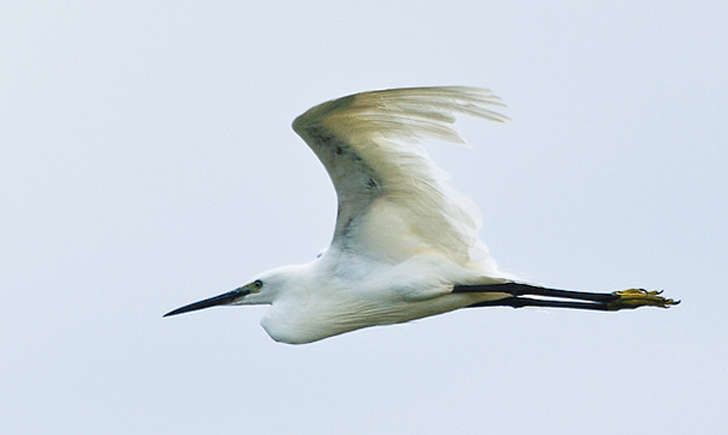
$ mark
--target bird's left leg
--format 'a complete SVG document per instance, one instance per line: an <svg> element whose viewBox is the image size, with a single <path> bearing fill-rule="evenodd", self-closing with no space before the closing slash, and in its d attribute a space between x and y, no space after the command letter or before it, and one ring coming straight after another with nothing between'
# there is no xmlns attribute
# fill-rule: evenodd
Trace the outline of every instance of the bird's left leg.
<svg viewBox="0 0 728 435"><path fill-rule="evenodd" d="M595 302L582 302L540 299L521 297L510 297L502 299L479 302L466 307L480 307L503 306L509 306L515 308L519 308L531 306L558 308L584 309L593 310L608 311L609 309L605 303Z"/></svg>
<svg viewBox="0 0 728 435"><path fill-rule="evenodd" d="M576 308L612 311L636 308L642 306L654 306L666 308L681 302L659 296L662 292L633 289L608 293L596 293L553 289L518 283L505 283L501 284L479 285L462 285L453 287L453 293L485 293L494 292L510 294L514 297L496 301L476 304L472 306L484 306L505 305L517 307L524 306L543 306L567 308ZM532 299L519 297L528 295L533 296L540 296L549 298L568 299L583 301L590 301L589 303L579 302L556 301L547 299Z"/></svg>

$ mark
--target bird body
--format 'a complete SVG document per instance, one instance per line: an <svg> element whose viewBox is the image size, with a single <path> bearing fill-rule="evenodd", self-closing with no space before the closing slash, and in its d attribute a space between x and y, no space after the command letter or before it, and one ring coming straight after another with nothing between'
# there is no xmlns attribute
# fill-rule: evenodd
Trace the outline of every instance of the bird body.
<svg viewBox="0 0 728 435"><path fill-rule="evenodd" d="M217 305L271 304L260 324L275 341L295 344L306 343L369 326L400 323L465 307L503 305L518 307L529 305L607 310L615 310L646 305L667 306L676 302L640 289L605 294L563 291L528 285L501 271L479 238L481 222L477 205L448 186L445 174L429 158L421 143L430 140L465 143L454 128L455 115L465 114L503 123L508 118L492 109L505 106L489 90L464 87L398 88L355 94L315 106L294 120L293 128L305 141L327 170L337 194L338 206L336 225L331 245L318 259L306 264L278 268L262 274L255 281L227 293L184 306L167 314L172 315ZM567 298L591 302L568 302L523 298L522 295Z"/></svg>
<svg viewBox="0 0 728 435"><path fill-rule="evenodd" d="M268 286L287 289L284 293L267 302L272 304L261 321L261 325L274 340L289 343L305 343L369 326L393 324L442 313L471 305L478 302L507 297L506 293L452 293L453 283L458 282L482 283L487 282L498 283L507 281L492 278L461 267L441 255L427 254L416 255L401 263L392 265L329 249L324 255L308 264L275 269L259 278ZM242 298L240 304L259 303L259 300Z"/></svg>

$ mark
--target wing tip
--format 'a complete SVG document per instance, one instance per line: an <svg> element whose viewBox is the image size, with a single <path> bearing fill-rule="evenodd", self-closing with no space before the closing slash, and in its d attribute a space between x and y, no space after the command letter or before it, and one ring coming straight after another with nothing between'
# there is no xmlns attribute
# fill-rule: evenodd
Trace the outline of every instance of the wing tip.
<svg viewBox="0 0 728 435"><path fill-rule="evenodd" d="M294 119L291 126L297 134L305 139L306 129L311 126L321 121L331 114L347 107L367 107L374 103L379 104L389 100L395 103L409 100L417 104L433 104L437 106L436 99L455 101L456 107L444 108L444 112L464 114L500 123L511 122L511 117L485 107L494 106L507 109L507 105L502 102L502 98L494 94L491 89L469 86L449 85L451 86L442 86L401 87L360 92L329 100L312 107ZM447 123L453 123L454 119Z"/></svg>

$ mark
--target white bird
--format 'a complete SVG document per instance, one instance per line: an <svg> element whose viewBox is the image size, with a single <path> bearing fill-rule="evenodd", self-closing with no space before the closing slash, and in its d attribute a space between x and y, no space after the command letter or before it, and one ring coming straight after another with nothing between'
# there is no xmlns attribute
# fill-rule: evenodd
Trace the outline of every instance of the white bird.
<svg viewBox="0 0 728 435"><path fill-rule="evenodd" d="M308 110L293 122L293 128L305 141L324 165L334 185L338 200L338 211L334 236L329 248L311 263L281 267L261 274L251 282L232 291L173 310L167 316L218 305L270 304L260 324L275 341L294 344L307 343L365 327L401 323L466 307L499 306L533 306L611 310L647 305L665 307L679 302L659 296L660 292L633 289L610 293L592 293L550 289L525 283L499 270L478 236L480 221L477 206L447 186L445 174L434 164L420 144L422 140L433 139L464 143L454 128L455 116L461 113L502 123L508 118L492 109L506 106L488 90L466 87L420 87L359 93L323 103Z"/></svg>

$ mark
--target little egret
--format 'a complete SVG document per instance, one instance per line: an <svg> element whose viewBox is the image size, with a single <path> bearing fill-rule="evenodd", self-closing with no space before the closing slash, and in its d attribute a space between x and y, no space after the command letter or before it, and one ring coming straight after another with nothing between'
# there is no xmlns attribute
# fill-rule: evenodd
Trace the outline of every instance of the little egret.
<svg viewBox="0 0 728 435"><path fill-rule="evenodd" d="M442 171L437 168L419 142L428 139L465 143L454 128L455 115L464 114L500 122L509 119L492 108L504 107L500 99L488 90L468 87L420 87L364 92L329 101L314 107L295 119L293 127L321 161L333 182L338 200L338 211L333 239L328 249L310 263L280 267L264 273L249 283L229 292L181 307L165 314L169 316L218 305L270 304L260 324L275 341L294 344L307 343L369 326L401 323L466 307L504 306L517 307L534 306L614 311L645 306L667 307L680 302L661 297L660 292L637 289L605 293L558 290L529 284L499 270L478 235L480 224L479 211L473 203L450 188Z"/></svg>

